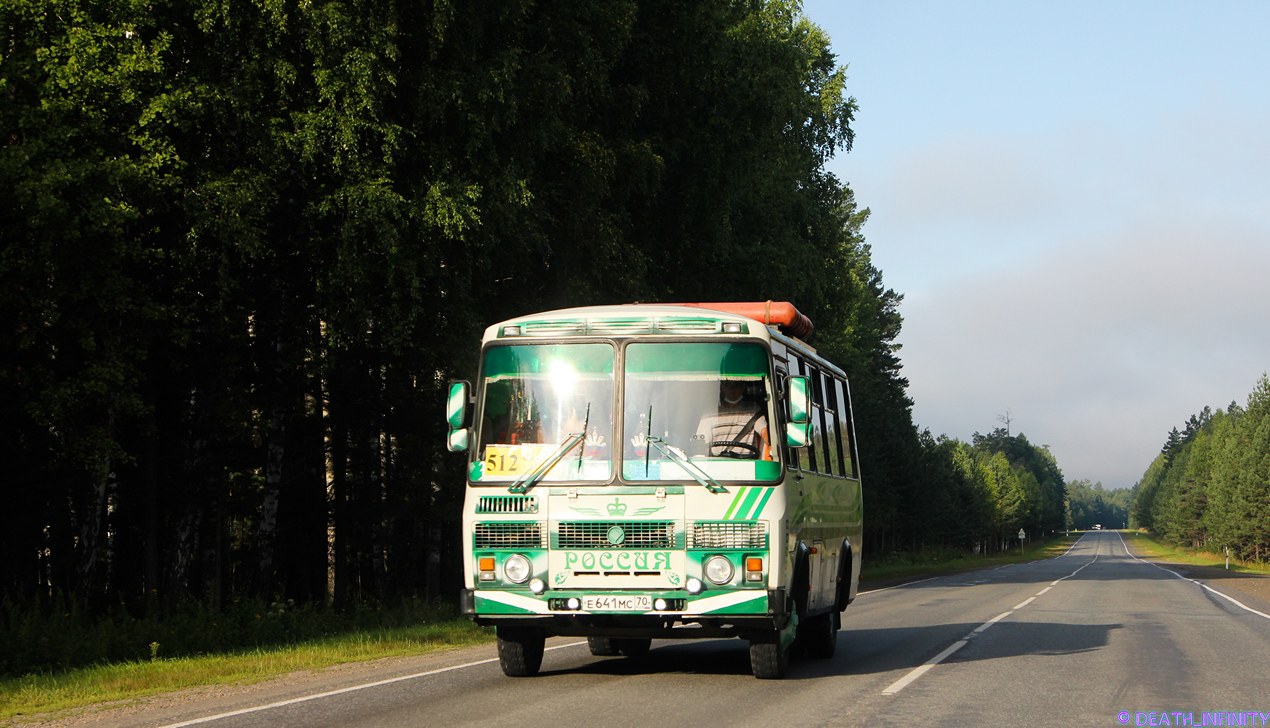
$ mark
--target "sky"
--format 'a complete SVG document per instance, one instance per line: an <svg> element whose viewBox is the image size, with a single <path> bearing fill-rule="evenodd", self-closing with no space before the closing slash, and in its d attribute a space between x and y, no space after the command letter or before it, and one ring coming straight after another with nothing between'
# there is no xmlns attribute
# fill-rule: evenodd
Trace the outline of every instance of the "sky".
<svg viewBox="0 0 1270 728"><path fill-rule="evenodd" d="M854 146L828 165L872 214L863 231L886 285L905 295L901 355L918 426L967 441L1000 426L1008 412L1011 432L1050 447L1067 480L1088 479L1113 489L1135 485L1169 434L1205 406L1243 405L1270 360L1270 1L937 2L805 0L804 13L829 34L839 65L847 65L847 92L858 101Z"/></svg>

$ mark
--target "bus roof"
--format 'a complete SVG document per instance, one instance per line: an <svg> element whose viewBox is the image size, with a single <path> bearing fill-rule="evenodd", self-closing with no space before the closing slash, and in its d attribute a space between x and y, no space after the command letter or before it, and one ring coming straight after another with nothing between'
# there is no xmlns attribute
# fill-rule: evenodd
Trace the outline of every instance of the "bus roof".
<svg viewBox="0 0 1270 728"><path fill-rule="evenodd" d="M560 336L610 336L722 334L755 336L766 340L770 338L768 327L753 319L739 314L693 306L670 304L641 304L584 307L547 311L509 319L487 327L482 343L506 338ZM723 323L742 325L736 330L724 330Z"/></svg>
<svg viewBox="0 0 1270 728"><path fill-rule="evenodd" d="M700 335L750 336L770 343L774 341L810 356L840 376L846 376L842 369L819 356L815 348L800 339L784 334L775 324L769 327L756 318L739 313L708 308L711 304L634 304L581 307L548 311L508 319L486 328L482 342L527 340L549 337L625 337L659 335ZM744 309L754 304L738 304L739 308ZM765 304L759 302L760 311Z"/></svg>

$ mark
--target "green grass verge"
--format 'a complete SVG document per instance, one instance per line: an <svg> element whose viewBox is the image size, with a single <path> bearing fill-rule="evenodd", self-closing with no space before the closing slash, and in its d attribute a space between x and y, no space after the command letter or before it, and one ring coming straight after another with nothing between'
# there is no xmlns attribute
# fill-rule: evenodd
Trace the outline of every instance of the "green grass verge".
<svg viewBox="0 0 1270 728"><path fill-rule="evenodd" d="M424 625L346 634L272 648L245 650L213 655L111 664L0 680L0 719L20 724L24 717L68 710L105 702L122 701L199 686L247 684L298 671L315 670L344 663L418 655L493 641L493 629L477 627L463 617Z"/></svg>
<svg viewBox="0 0 1270 728"><path fill-rule="evenodd" d="M953 571L977 569L992 566L1028 562L1050 558L1063 554L1082 534L1076 532L1069 536L1059 536L1046 540L1028 544L1022 554L1017 547L1007 553L988 556L975 555L952 549L931 550L913 553L897 553L871 557L866 553L860 579L864 583L916 576L936 575Z"/></svg>
<svg viewBox="0 0 1270 728"><path fill-rule="evenodd" d="M194 687L249 684L297 671L315 670L346 663L410 656L491 642L494 638L492 629L476 627L466 618L452 618L417 626L360 631L272 647L149 661L130 661L0 679L0 719L18 724L31 716L72 710L102 703L115 703ZM1063 554L1080 534L1029 544L1024 554L1016 549L1006 554L980 557L953 550L926 551L914 554L892 554L866 560L860 580L867 582L1034 561Z"/></svg>
<svg viewBox="0 0 1270 728"><path fill-rule="evenodd" d="M1122 533L1129 544L1142 555L1158 558L1177 563L1225 568L1226 560L1224 555L1194 549L1189 547L1171 544L1154 535L1137 531L1124 531ZM1229 570L1233 573L1270 574L1270 565L1263 563L1241 561L1231 558Z"/></svg>

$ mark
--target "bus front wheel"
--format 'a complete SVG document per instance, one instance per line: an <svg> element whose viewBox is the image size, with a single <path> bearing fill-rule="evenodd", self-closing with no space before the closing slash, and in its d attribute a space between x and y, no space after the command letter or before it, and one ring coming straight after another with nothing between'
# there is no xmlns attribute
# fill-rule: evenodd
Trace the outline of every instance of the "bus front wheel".
<svg viewBox="0 0 1270 728"><path fill-rule="evenodd" d="M514 627L498 626L497 631L498 650L500 666L505 675L512 677L531 677L537 675L540 669L544 651L545 635L541 630L527 627Z"/></svg>
<svg viewBox="0 0 1270 728"><path fill-rule="evenodd" d="M759 679L780 679L784 677L788 669L790 654L789 647L782 647L778 632L777 637L774 641L751 642L749 648L750 658L753 675Z"/></svg>

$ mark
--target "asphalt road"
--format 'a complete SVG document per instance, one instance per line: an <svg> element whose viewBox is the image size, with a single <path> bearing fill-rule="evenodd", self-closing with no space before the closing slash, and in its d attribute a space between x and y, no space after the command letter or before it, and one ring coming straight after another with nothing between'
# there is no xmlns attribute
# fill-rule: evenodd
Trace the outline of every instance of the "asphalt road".
<svg viewBox="0 0 1270 728"><path fill-rule="evenodd" d="M1210 588L1130 556L1117 532L1091 532L1061 558L933 579L860 595L845 614L834 659L795 661L784 681L759 681L750 676L746 643L738 640L657 641L647 658L591 657L582 640L551 639L540 677L516 680L502 675L490 646L384 665L379 671L352 670L313 680L296 680L82 717L88 724L114 727L196 725L210 728L312 726L383 728L418 726L623 726L650 728L683 726L1087 726L1204 724L1265 725L1270 722L1270 604L1240 591L1220 589L1244 608Z"/></svg>

